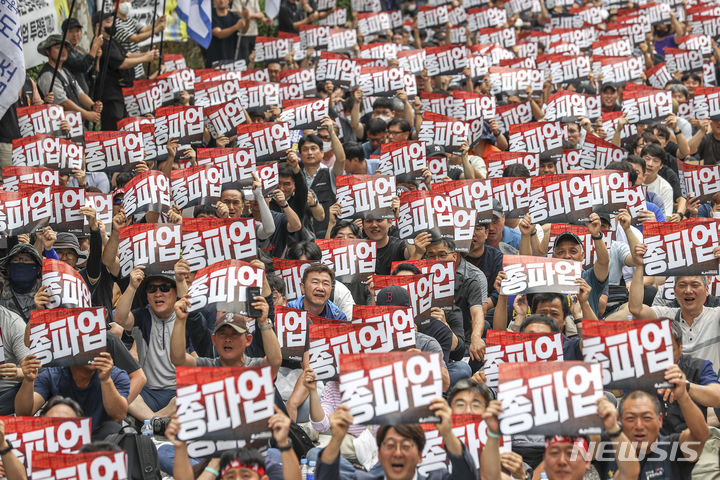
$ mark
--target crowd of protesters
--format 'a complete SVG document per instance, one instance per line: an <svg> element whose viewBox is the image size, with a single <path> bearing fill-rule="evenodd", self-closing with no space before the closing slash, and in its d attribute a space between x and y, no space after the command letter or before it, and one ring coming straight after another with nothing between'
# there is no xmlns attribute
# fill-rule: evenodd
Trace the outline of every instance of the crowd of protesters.
<svg viewBox="0 0 720 480"><path fill-rule="evenodd" d="M646 185L646 207L638 212L592 213L586 226L594 244L595 260L578 276L579 294L543 293L509 296L501 294L506 254L584 261L586 246L576 233L561 232L549 254L550 224L533 225L530 215L511 219L498 198L493 202L491 223L477 223L468 252L460 252L453 240L425 232L402 240L394 221L369 212L356 219L342 219L336 184L338 176L376 174L382 144L417 139L424 113L432 111L431 94L449 97L455 90L492 95L489 74L474 79L469 67L456 74L429 76L426 69L416 75L417 96L403 91L367 102L359 88L332 81L317 82L317 98L329 98L329 114L315 130L304 130L278 165L279 189L264 197L257 178L250 194L225 188L218 204L183 210L174 206L161 221L154 212L131 216L122 209L125 185L137 174L155 169L169 176L186 159L195 165L193 149L177 152L177 143L168 142L168 160L143 162L118 175L84 171L60 172L60 184L113 195L113 219L109 233L91 205L80 209L90 229L86 237L47 228L5 239L5 256L0 261L0 331L5 362L0 363L0 415L91 417L95 443L129 426L139 430L149 420L158 450L158 470L177 479L302 478L301 457L316 464L315 479L525 479L720 479L720 381L720 309L718 277L699 275L676 276L671 288L664 277L644 275L643 223L687 223L699 218L720 219L720 180L703 203L684 191L678 165L720 165L720 118L697 117L690 106L699 87L717 85L720 54L714 35L707 35L692 14L717 20L716 5L699 1L667 2L669 15L652 23L639 4L598 0L562 2L490 2L428 2L464 11L488 7L503 15L496 26L537 47L524 58L518 46L486 45L467 24L442 23L421 29L416 22L425 2L377 2L377 10L402 12L402 25L363 35L357 24L361 15L349 8L346 27L357 30L357 46L348 56L357 57L363 44L381 43L394 53L450 44L460 34L462 46L482 45L489 65L516 58L534 67L536 55L552 53L591 57L601 55L568 43L542 44L532 32L558 32L571 26L600 40L604 31L619 25L640 25L645 39L617 36L643 64L644 72L634 83L650 85L650 73L688 34L710 39L701 72L674 70L659 88L672 91L672 113L652 123L631 123L622 113L609 133L606 115L621 111L628 82L608 82L597 72L554 85L548 72L541 90L492 93L498 107L528 102L534 122L546 121L545 108L552 95L563 90L599 98L599 117L564 118L564 151L580 150L591 135L625 150L623 157L606 168L629 173L630 186ZM420 274L412 260L452 261L455 269L454 304L447 310L432 308L432 321L415 333L416 349L442 354L443 395L430 403L450 466L423 476L416 469L423 459L426 433L419 424L356 426L335 381L319 382L305 355L301 365L285 364L273 320L275 306L289 306L330 320L349 321L356 305L411 306L410 294L400 285L375 289L371 283L342 283L324 263L316 238L368 239L376 245L375 275ZM672 318L673 361L664 373L671 389L610 391L596 402L605 442L611 446L611 456L602 456L598 437L513 435L511 450L501 450L499 416L516 405L502 407L483 372L487 330L562 334L564 359L583 361L581 320L657 319ZM87 129L112 131L128 115L122 90L148 75L145 65L159 58L157 48L142 52L137 44L166 28L164 16L152 26L140 26L129 17L131 2L121 2L118 14L98 13L89 32L73 17L62 24L68 38L53 34L37 47L49 59L36 81L27 80L15 103L0 121L0 166L13 166L12 140L20 137L17 108L50 102L80 113ZM260 294L251 301L261 315L253 319L231 312L191 311L188 290L195 275L184 258L176 262L173 275L146 275L142 264L122 278L118 259L118 230L133 223L181 222L191 218L255 218L258 257L250 263L267 274ZM175 404L177 367L271 367L276 384L275 413L268 422L272 448L230 450L214 458L194 458L177 437L181 427ZM86 366L46 367L28 350L30 313L49 307L51 292L42 283L43 259L57 259L77 270L89 287L93 305L107 308L107 350ZM264 70L272 82L283 70L316 67L321 46L271 62L255 62L258 24L274 25L254 1L213 0L212 41L204 53L206 68L217 68L217 62ZM400 191L428 189L451 179L483 180L489 177L488 156L509 150L511 141L502 119L484 117L460 151L427 144L427 159L442 158L449 167L440 175L425 170L423 183L410 175L397 175L398 195L392 206L398 216ZM297 34L306 25L323 24L339 7L318 10L313 0L283 0L275 23L282 34ZM481 415L487 426L487 440L477 465L452 426L455 414ZM280 259L312 261L302 276L301 295L287 300L286 285L273 263ZM0 422L1 469L9 480L28 478ZM519 163L506 167L503 177L551 175L561 171L561 158L540 152L539 168L533 173ZM246 112L248 122L280 122L281 105L266 105L263 111ZM212 138L206 130L201 147L234 147L235 137ZM176 104L193 105L192 92L180 92ZM84 36L92 42L87 54L77 47ZM602 233L613 229L614 240L608 249ZM309 438L313 448L298 449L299 438ZM389 67L399 65L395 57L383 59ZM718 236L712 254L720 261ZM583 10L591 9L599 18L589 18Z"/></svg>

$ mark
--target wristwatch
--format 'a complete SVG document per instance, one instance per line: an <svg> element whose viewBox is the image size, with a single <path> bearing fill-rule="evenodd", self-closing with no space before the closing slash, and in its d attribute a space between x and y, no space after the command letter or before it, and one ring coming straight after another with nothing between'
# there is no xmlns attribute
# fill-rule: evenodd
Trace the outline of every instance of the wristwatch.
<svg viewBox="0 0 720 480"><path fill-rule="evenodd" d="M293 448L292 439L288 438L288 443L286 446L282 447L278 445L277 444L277 449L282 452L288 451L292 449Z"/></svg>
<svg viewBox="0 0 720 480"><path fill-rule="evenodd" d="M609 439L614 439L618 437L622 434L623 430L623 427L621 422L617 422L617 426L619 427L618 431L614 433L612 433L605 431L603 436L604 436Z"/></svg>
<svg viewBox="0 0 720 480"><path fill-rule="evenodd" d="M270 322L266 323L268 324L262 325L258 324L258 327L260 331L272 329L272 323Z"/></svg>
<svg viewBox="0 0 720 480"><path fill-rule="evenodd" d="M686 379L686 392L690 393L689 392L691 384L691 382L690 381Z"/></svg>
<svg viewBox="0 0 720 480"><path fill-rule="evenodd" d="M594 240L599 240L603 239L603 235L601 234L596 236L592 235L591 234L591 238Z"/></svg>

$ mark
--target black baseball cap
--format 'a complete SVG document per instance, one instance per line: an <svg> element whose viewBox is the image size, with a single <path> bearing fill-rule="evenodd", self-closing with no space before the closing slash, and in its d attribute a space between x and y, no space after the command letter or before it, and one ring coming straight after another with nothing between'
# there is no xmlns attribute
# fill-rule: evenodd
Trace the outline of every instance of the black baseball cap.
<svg viewBox="0 0 720 480"><path fill-rule="evenodd" d="M380 290L376 296L376 305L381 306L402 306L404 307L411 306L411 301L409 293L405 288L395 285L391 285Z"/></svg>
<svg viewBox="0 0 720 480"><path fill-rule="evenodd" d="M82 28L82 26L78 20L79 19L73 18L75 17L71 17L63 21L63 22L61 26L62 31L64 32L71 29L76 28Z"/></svg>
<svg viewBox="0 0 720 480"><path fill-rule="evenodd" d="M555 245L559 244L561 241L565 240L569 240L574 242L583 247L583 243L579 236L572 232L563 232L557 237L555 241Z"/></svg>

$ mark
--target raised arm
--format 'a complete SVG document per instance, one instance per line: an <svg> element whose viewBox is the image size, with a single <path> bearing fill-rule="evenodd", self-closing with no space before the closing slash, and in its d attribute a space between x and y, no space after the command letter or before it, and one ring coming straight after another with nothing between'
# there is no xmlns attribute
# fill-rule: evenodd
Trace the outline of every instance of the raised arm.
<svg viewBox="0 0 720 480"><path fill-rule="evenodd" d="M196 358L186 352L186 325L189 313L188 310L190 305L189 300L189 295L185 296L176 301L174 309L176 317L170 339L170 357L171 361L176 367L181 366L192 367L196 366Z"/></svg>
<svg viewBox="0 0 720 480"><path fill-rule="evenodd" d="M630 312L636 319L641 318L645 319L658 317L655 312L651 307L643 304L644 294L644 285L643 258L648 246L641 243L636 245L633 251L633 257L636 267L629 290L628 303L628 308Z"/></svg>
<svg viewBox="0 0 720 480"><path fill-rule="evenodd" d="M131 311L134 297L145 276L144 273L144 266L137 266L131 271L129 284L118 301L114 318L115 322L122 326L126 331L130 331L134 326L134 317Z"/></svg>

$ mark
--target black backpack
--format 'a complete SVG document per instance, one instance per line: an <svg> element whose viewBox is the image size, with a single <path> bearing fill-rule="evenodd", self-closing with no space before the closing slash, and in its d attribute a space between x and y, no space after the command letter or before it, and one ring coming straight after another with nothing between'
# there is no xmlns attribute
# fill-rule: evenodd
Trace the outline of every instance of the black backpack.
<svg viewBox="0 0 720 480"><path fill-rule="evenodd" d="M162 477L159 468L159 460L156 446L150 437L140 434L132 427L125 426L118 433L109 435L106 440L117 445L127 453L128 461L128 480L160 480Z"/></svg>

